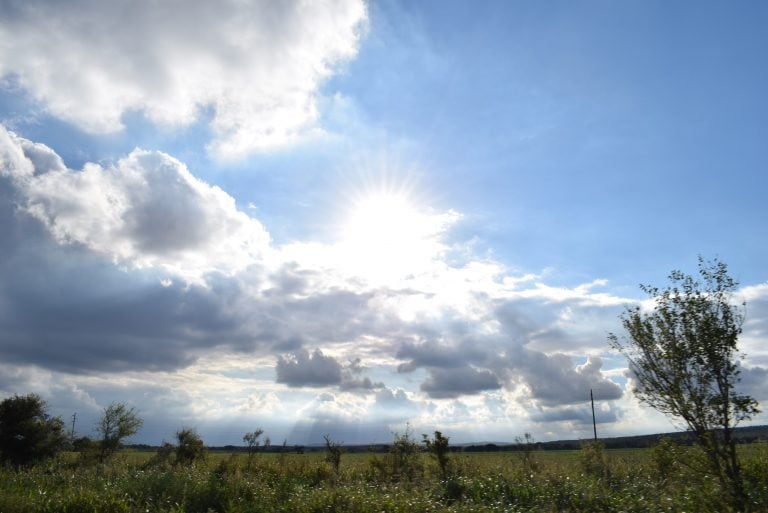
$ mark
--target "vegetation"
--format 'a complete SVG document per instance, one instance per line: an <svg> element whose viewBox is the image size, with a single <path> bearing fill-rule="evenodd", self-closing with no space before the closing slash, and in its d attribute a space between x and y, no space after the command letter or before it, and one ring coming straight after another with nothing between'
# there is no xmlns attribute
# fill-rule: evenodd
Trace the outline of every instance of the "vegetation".
<svg viewBox="0 0 768 513"><path fill-rule="evenodd" d="M440 477L444 480L448 479L449 469L449 461L448 457L449 449L449 437L444 437L440 431L435 431L432 440L425 433L423 436L423 442L427 451L434 457L438 465L440 472Z"/></svg>
<svg viewBox="0 0 768 513"><path fill-rule="evenodd" d="M332 440L329 435L325 435L324 438L327 451L325 460L330 463L336 475L338 476L340 471L341 458L343 451L341 444Z"/></svg>
<svg viewBox="0 0 768 513"><path fill-rule="evenodd" d="M140 429L143 423L134 408L128 408L125 404L114 402L105 408L102 416L96 426L97 432L101 435L100 446L100 461L105 462L119 449L121 444L125 439L134 434Z"/></svg>
<svg viewBox="0 0 768 513"><path fill-rule="evenodd" d="M177 431L176 436L178 444L175 449L176 458L175 461L176 464L190 464L205 459L205 446L199 434L193 429L186 428Z"/></svg>
<svg viewBox="0 0 768 513"><path fill-rule="evenodd" d="M736 424L758 412L756 400L735 390L740 378L736 343L743 320L742 310L730 302L736 285L721 262L699 262L700 281L676 271L671 274L672 285L664 289L642 287L656 302L652 313L631 307L622 318L627 337L609 336L612 345L626 355L638 384L636 393L642 401L686 423L697 445L682 445L685 432L662 438L650 449L612 450L603 442L582 442L578 450L543 451L528 432L504 452L467 453L449 445L449 438L438 431L416 443L409 430L395 435L385 454L347 454L342 445L325 435L325 456L296 445L296 454L288 454L286 440L277 452L254 458L263 429L244 434L247 454L209 453L195 429L180 429L176 434L177 444L165 443L156 451L120 451L122 442L143 425L135 410L117 402L107 407L96 427L101 438L96 442L87 437L71 440L64 435L62 420L48 416L45 403L38 395L15 396L0 403L0 513L109 512L135 513L376 512L650 512L768 512L768 445L764 443L737 444L737 438L755 440L765 436L765 430L755 427L738 433ZM634 437L620 443L647 443L648 437ZM487 443L484 452L499 448Z"/></svg>
<svg viewBox="0 0 768 513"><path fill-rule="evenodd" d="M37 394L30 394L23 396L16 395L0 402L0 457L2 462L16 466L28 465L52 457L64 447L66 440L62 419L48 416L46 403Z"/></svg>
<svg viewBox="0 0 768 513"><path fill-rule="evenodd" d="M409 479L405 473L398 479L372 472L371 460L381 456L368 454L345 454L337 474L321 452L297 455L289 453L266 454L248 466L246 454L209 453L207 459L192 465L149 465L155 453L120 451L106 464L84 464L66 452L43 466L0 469L0 511L7 513L90 512L156 513L355 512L362 513L395 512L628 512L656 513L671 512L723 513L735 510L713 475L702 473L686 463L704 455L700 447L674 447L675 461L663 476L656 471L658 462L651 449L615 450L587 451L541 451L536 454L538 470L530 477L519 453L451 453L451 479L443 481L437 460L424 451L414 453L411 463L421 470ZM763 444L740 446L745 493L750 511L768 512L768 447ZM605 467L588 466L597 461Z"/></svg>
<svg viewBox="0 0 768 513"><path fill-rule="evenodd" d="M252 432L248 432L243 436L243 440L247 445L247 450L248 454L249 464L251 463L254 455L260 445L259 438L264 432L263 428L258 428Z"/></svg>
<svg viewBox="0 0 768 513"><path fill-rule="evenodd" d="M739 421L747 419L758 412L757 403L752 397L738 393L739 371L737 341L743 321L743 311L731 301L737 283L728 275L726 264L716 261L709 263L699 258L699 279L674 270L670 275L671 285L663 289L647 286L641 287L656 302L653 311L645 314L640 307L629 308L621 318L628 337L620 339L615 335L610 336L611 345L626 356L638 384L635 392L639 399L660 411L684 422L694 434L705 455L708 469L719 479L723 492L729 495L739 511L747 507L733 430Z"/></svg>

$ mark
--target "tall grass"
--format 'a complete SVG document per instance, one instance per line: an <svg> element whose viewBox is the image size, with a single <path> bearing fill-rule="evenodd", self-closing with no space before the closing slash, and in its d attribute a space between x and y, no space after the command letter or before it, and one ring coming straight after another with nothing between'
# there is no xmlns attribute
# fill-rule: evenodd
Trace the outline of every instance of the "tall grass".
<svg viewBox="0 0 768 513"><path fill-rule="evenodd" d="M397 474L376 470L383 457L363 454L343 454L337 472L322 454L259 454L249 463L247 456L210 453L205 462L175 466L148 453L121 453L108 465L86 464L67 454L45 466L19 470L0 469L0 513L29 513L166 512L170 513L329 512L420 512L437 511L470 512L731 512L730 504L724 503L717 479L704 473L696 463L696 449L668 447L657 450L608 450L592 447L576 451L516 453L449 454L451 473L447 478L435 458L419 452L411 463L419 472ZM750 511L768 511L768 446L757 444L741 447Z"/></svg>

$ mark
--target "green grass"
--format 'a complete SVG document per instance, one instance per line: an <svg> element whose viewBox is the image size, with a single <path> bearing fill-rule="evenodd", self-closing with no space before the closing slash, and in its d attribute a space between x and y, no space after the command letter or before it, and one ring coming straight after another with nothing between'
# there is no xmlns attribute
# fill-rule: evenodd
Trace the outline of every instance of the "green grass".
<svg viewBox="0 0 768 513"><path fill-rule="evenodd" d="M54 461L26 470L0 469L0 513L37 512L91 513L104 512L242 513L257 512L425 512L429 511L530 512L725 512L730 511L715 480L696 467L697 453L692 449L679 449L662 472L651 450L615 450L586 456L584 451L533 452L527 461L522 453L454 453L450 455L450 478L441 481L436 463L427 454L419 454L404 466L395 467L388 455L343 454L338 475L320 453L303 454L259 454L250 460L245 454L208 453L206 461L190 466L150 465L153 453L124 451L107 465L81 464L75 454L64 454ZM768 447L757 444L740 448L752 511L768 511Z"/></svg>

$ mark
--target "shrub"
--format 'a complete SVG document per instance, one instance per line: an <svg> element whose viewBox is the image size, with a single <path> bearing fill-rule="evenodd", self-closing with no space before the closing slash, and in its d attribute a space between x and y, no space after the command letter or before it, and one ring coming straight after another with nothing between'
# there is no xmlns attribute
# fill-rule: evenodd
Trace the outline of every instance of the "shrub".
<svg viewBox="0 0 768 513"><path fill-rule="evenodd" d="M23 396L16 395L0 402L0 457L2 461L17 466L26 465L52 457L64 447L67 441L63 428L63 421L59 418L50 417L47 413L47 406L41 397L36 394L30 394Z"/></svg>
<svg viewBox="0 0 768 513"><path fill-rule="evenodd" d="M329 435L325 435L324 438L326 445L327 453L325 458L327 462L331 463L335 473L338 477L340 469L341 456L343 452L343 448L342 448L340 443L332 441Z"/></svg>
<svg viewBox="0 0 768 513"><path fill-rule="evenodd" d="M669 479L674 473L678 466L677 462L680 457L679 451L677 445L668 437L662 437L656 445L651 450L651 457L658 479L663 482Z"/></svg>
<svg viewBox="0 0 768 513"><path fill-rule="evenodd" d="M529 433L524 433L523 437L516 437L515 441L516 441L521 451L522 457L523 470L528 477L533 477L533 474L538 471L538 464L534 456L534 452L536 449L536 445L533 436Z"/></svg>
<svg viewBox="0 0 768 513"><path fill-rule="evenodd" d="M186 428L177 431L176 435L178 443L175 451L176 455L175 464L188 464L196 461L205 459L205 446L199 434L193 429Z"/></svg>
<svg viewBox="0 0 768 513"><path fill-rule="evenodd" d="M448 458L449 446L449 437L444 437L440 431L434 431L434 439L429 439L427 434L423 434L423 442L427 451L435 458L438 464L441 479L445 481L448 477L448 470L449 462Z"/></svg>
<svg viewBox="0 0 768 513"><path fill-rule="evenodd" d="M581 447L579 458L580 465L584 473L599 478L604 478L609 476L609 468L605 452L605 445L601 442L595 441L593 442L584 442Z"/></svg>

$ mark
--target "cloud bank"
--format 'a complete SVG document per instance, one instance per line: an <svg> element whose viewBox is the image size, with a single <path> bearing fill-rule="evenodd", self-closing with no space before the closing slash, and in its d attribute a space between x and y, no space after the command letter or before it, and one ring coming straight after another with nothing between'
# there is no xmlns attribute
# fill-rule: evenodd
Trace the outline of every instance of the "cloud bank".
<svg viewBox="0 0 768 513"><path fill-rule="evenodd" d="M510 426L560 436L589 427L586 406L591 388L599 405L599 421L629 433L627 413L637 408L627 391L624 362L608 352L605 333L616 329L617 315L630 300L604 292L601 280L568 288L546 285L542 276L518 275L492 260L475 256L464 244L449 239L450 222L431 233L415 269L392 267L386 280L366 279L367 268L347 268L340 248L350 245L307 241L283 247L274 245L264 224L238 209L230 194L195 177L180 161L165 153L136 150L110 165L86 164L81 170L68 169L53 150L0 128L0 311L0 393L37 391L69 408L94 413L113 400L142 401L153 437L166 432L162 419L169 413L214 432L225 443L235 442L243 435L229 435L228 426L262 417L264 425L307 441L339 428L347 442L359 441L378 424L384 434L410 425L461 431L469 439L509 438ZM745 342L756 346L766 322L765 286L745 287L752 308L745 330ZM744 362L744 387L761 395L767 377L759 350L756 359Z"/></svg>

